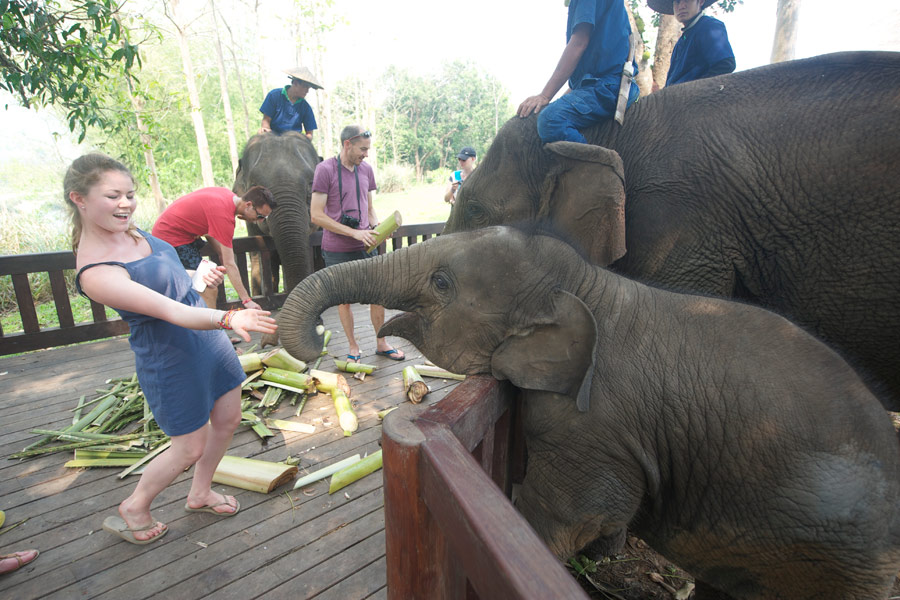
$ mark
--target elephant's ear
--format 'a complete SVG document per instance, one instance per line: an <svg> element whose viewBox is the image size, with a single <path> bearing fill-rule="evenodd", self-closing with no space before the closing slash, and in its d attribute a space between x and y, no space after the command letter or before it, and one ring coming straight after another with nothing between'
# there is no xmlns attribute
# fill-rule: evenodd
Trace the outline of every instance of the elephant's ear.
<svg viewBox="0 0 900 600"><path fill-rule="evenodd" d="M491 363L493 376L498 379L507 379L520 388L554 392L573 397L579 410L584 412L588 411L593 368L593 356L597 338L597 326L594 317L582 301L570 293L557 289L551 293L549 309L532 323L505 339L494 352Z"/></svg>
<svg viewBox="0 0 900 600"><path fill-rule="evenodd" d="M605 267L625 255L625 203L624 168L620 156L614 151L600 146L563 141L546 144L544 148L552 153L554 162L544 182L539 216L551 220L561 231L571 235L571 242L580 245L592 263Z"/></svg>

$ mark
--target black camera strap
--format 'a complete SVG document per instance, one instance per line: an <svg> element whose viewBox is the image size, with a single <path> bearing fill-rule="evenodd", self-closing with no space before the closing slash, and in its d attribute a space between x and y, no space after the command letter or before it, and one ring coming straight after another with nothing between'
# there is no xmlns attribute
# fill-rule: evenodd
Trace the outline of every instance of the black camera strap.
<svg viewBox="0 0 900 600"><path fill-rule="evenodd" d="M341 212L344 213L343 202L344 196L343 196L341 164L340 157L336 157L338 182L339 184L339 195ZM361 222L361 203L360 199L361 195L358 174L358 167L355 166L353 171L355 176L356 182L357 208L360 220Z"/></svg>

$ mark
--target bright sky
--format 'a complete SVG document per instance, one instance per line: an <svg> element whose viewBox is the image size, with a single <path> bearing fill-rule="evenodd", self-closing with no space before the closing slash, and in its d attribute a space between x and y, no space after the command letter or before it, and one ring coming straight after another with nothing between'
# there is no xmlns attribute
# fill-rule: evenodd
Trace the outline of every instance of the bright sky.
<svg viewBox="0 0 900 600"><path fill-rule="evenodd" d="M416 0L339 0L334 6L345 14L347 22L332 33L329 43L328 84L355 73L366 76L379 73L391 63L423 71L435 68L442 62L457 58L474 60L503 82L510 91L512 103L517 104L527 96L538 93L552 72L565 44L566 9L562 0L487 0L454 4ZM796 58L844 50L900 50L900 5L894 0L872 0L861 4L863 11L850 10L847 0L804 0L801 10ZM776 0L746 0L734 13L719 17L726 23L739 71L768 63L774 35ZM273 86L281 84L283 78L278 65L273 64ZM645 7L642 13L648 22L652 12Z"/></svg>

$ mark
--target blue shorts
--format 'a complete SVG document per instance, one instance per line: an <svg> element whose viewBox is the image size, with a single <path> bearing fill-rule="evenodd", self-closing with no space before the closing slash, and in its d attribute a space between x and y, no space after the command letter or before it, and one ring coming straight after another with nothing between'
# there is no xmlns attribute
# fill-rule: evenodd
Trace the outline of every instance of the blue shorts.
<svg viewBox="0 0 900 600"><path fill-rule="evenodd" d="M371 253L368 253L364 250L360 250L348 252L331 252L322 250L322 255L326 268L334 265L373 257L378 255L378 249L374 248Z"/></svg>
<svg viewBox="0 0 900 600"><path fill-rule="evenodd" d="M199 251L207 242L202 238L199 238L188 244L178 246L174 248L183 266L188 270L196 270L202 259L202 257Z"/></svg>
<svg viewBox="0 0 900 600"><path fill-rule="evenodd" d="M586 129L605 119L614 118L621 78L619 74L613 78L607 78L599 81L592 85L573 90L547 105L538 114L538 133L544 143L564 140L582 143L588 143L580 130ZM628 107L638 98L639 90L636 83L632 83L627 104Z"/></svg>

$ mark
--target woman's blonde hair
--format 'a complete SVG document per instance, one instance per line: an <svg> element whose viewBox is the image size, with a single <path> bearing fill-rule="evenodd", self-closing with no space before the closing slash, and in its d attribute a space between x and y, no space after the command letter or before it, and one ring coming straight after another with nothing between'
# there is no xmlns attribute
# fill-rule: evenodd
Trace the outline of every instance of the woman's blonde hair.
<svg viewBox="0 0 900 600"><path fill-rule="evenodd" d="M134 183L134 178L129 169L122 163L108 156L98 153L92 153L77 158L67 170L64 179L64 199L70 212L72 224L71 243L73 252L77 253L83 226L79 210L70 197L71 192L76 192L85 197L91 188L99 181L103 174L109 171L119 171L127 175ZM139 239L140 235L132 221L129 226L128 233Z"/></svg>

